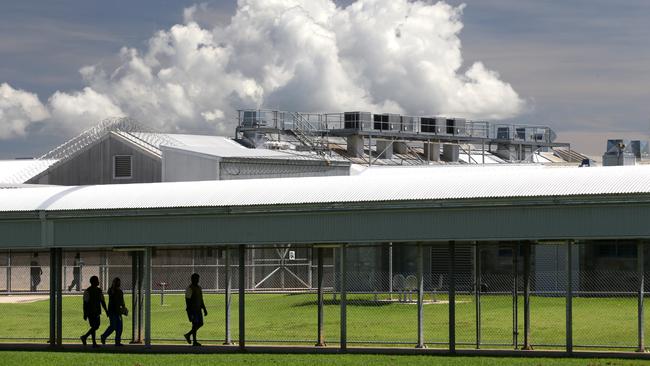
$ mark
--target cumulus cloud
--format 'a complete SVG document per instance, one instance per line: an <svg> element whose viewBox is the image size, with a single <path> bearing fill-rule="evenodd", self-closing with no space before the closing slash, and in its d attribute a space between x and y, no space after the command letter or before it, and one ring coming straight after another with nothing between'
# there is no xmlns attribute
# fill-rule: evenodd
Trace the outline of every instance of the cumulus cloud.
<svg viewBox="0 0 650 366"><path fill-rule="evenodd" d="M19 89L15 89L6 83L0 84L0 139L6 139L13 138L25 135L27 126L33 122L42 121L50 116L46 108L41 102L36 94L30 93Z"/></svg>
<svg viewBox="0 0 650 366"><path fill-rule="evenodd" d="M82 91L69 94L57 91L50 97L48 103L52 113L53 118L60 122L64 128L70 130L75 130L77 126L85 126L90 121L99 121L107 117L119 117L125 115L119 107L114 104L107 96L98 93L90 87L86 87Z"/></svg>
<svg viewBox="0 0 650 366"><path fill-rule="evenodd" d="M144 49L123 48L116 67L88 66L80 69L87 87L81 91L69 93L58 92L49 98L48 106L54 119L71 128L82 129L104 117L125 114L164 130L231 133L237 109L264 107L303 111L330 111L363 110L421 115L442 114L474 118L502 118L514 116L522 110L524 103L510 85L481 63L463 66L460 36L463 6L455 7L442 2L435 3L403 0L358 0L345 8L337 7L332 0L239 0L235 14L229 19L212 14L206 5L200 4L184 10L184 23L153 34Z"/></svg>

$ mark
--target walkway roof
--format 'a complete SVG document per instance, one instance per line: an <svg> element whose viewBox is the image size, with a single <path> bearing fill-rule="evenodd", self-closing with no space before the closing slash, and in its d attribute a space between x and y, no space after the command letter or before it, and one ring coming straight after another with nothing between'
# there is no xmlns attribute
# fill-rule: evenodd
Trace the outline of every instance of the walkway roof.
<svg viewBox="0 0 650 366"><path fill-rule="evenodd" d="M58 186L0 191L0 212L23 211L53 211L104 210L193 207L227 207L375 202L422 201L534 197L589 196L632 194L650 194L650 166L576 168L572 167L518 166L499 166L448 167L372 168L354 176L263 179L227 181L183 182L62 187Z"/></svg>

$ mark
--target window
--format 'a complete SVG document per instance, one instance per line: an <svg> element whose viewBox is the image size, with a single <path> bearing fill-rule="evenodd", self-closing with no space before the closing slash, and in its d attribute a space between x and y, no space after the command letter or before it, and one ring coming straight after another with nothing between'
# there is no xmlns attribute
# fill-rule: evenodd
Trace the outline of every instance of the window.
<svg viewBox="0 0 650 366"><path fill-rule="evenodd" d="M132 178L132 155L115 155L113 161L113 175L114 179L128 179Z"/></svg>

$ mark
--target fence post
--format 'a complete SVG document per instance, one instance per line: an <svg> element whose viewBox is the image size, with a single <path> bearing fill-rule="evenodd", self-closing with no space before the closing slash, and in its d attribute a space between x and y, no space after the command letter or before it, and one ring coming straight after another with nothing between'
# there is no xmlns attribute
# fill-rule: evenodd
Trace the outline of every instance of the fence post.
<svg viewBox="0 0 650 366"><path fill-rule="evenodd" d="M521 350L532 350L532 347L530 343L530 282L531 260L531 242L529 241L524 244L524 269L523 267L524 294L524 343Z"/></svg>
<svg viewBox="0 0 650 366"><path fill-rule="evenodd" d="M481 284L482 280L480 262L480 248L477 242L475 242L474 251L474 259L475 291L475 299L476 337L476 349L480 349L481 339L481 294L480 296L481 288Z"/></svg>
<svg viewBox="0 0 650 366"><path fill-rule="evenodd" d="M56 285L55 289L56 297L56 345L61 347L62 343L62 286L63 288L62 279L62 249L60 248L55 249L56 255L55 279Z"/></svg>
<svg viewBox="0 0 650 366"><path fill-rule="evenodd" d="M449 289L449 349L450 353L455 353L456 349L455 325L455 293L456 289L455 272L455 242L450 240L448 244L449 262L449 273L448 275Z"/></svg>
<svg viewBox="0 0 650 366"><path fill-rule="evenodd" d="M513 312L513 332L512 336L513 344L515 350L518 349L518 288L518 264L519 250L520 242L515 242L512 247L512 254L513 276L512 300Z"/></svg>
<svg viewBox="0 0 650 366"><path fill-rule="evenodd" d="M241 351L245 350L245 291L246 287L245 262L246 249L245 245L239 245L239 269L239 277L238 281L239 287L239 328L239 347Z"/></svg>
<svg viewBox="0 0 650 366"><path fill-rule="evenodd" d="M12 263L11 260L12 256L11 255L11 250L9 250L7 255L7 259L6 278L6 283L7 291L10 295L11 293L11 286L12 288L11 279L12 275L11 274Z"/></svg>
<svg viewBox="0 0 650 366"><path fill-rule="evenodd" d="M151 266L152 264L152 247L147 247L144 252L143 269L144 274L143 278L144 292L144 343L147 348L151 346L151 308L152 270Z"/></svg>
<svg viewBox="0 0 650 366"><path fill-rule="evenodd" d="M566 245L567 249L566 260L567 280L566 289L566 352L570 354L573 350L572 318L572 300L573 296L572 271L572 247L573 241L569 240Z"/></svg>
<svg viewBox="0 0 650 366"><path fill-rule="evenodd" d="M645 352L644 335L644 267L644 242L639 240L637 244L637 266L639 279L638 300L638 352Z"/></svg>
<svg viewBox="0 0 650 366"><path fill-rule="evenodd" d="M418 308L418 340L416 348L426 348L424 343L423 326L423 299L424 293L423 270L423 251L422 244L418 242L417 251L417 270L418 292L417 304Z"/></svg>
<svg viewBox="0 0 650 366"><path fill-rule="evenodd" d="M52 248L50 251L50 287L49 312L50 310L49 319L49 343L51 347L56 345L56 303L57 298L55 288L56 290L56 281L55 277L56 269L56 249Z"/></svg>
<svg viewBox="0 0 650 366"><path fill-rule="evenodd" d="M232 345L231 326L231 278L230 253L230 248L226 247L224 251L225 253L224 257L225 263L225 336L224 345Z"/></svg>
<svg viewBox="0 0 650 366"><path fill-rule="evenodd" d="M323 279L323 248L319 247L317 250L317 293L318 311L317 318L317 341L316 346L321 347L326 345L324 337L324 330L323 326L324 318L324 308Z"/></svg>
<svg viewBox="0 0 650 366"><path fill-rule="evenodd" d="M340 249L340 318L340 349L344 351L347 349L347 308L346 310L347 302L347 268L346 264L347 258L346 249L347 251L347 245L343 244Z"/></svg>

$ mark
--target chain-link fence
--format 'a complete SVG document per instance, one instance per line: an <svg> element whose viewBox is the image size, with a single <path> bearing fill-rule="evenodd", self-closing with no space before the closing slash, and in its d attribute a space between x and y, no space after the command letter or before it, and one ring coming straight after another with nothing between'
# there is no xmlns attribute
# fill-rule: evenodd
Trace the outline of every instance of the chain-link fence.
<svg viewBox="0 0 650 366"><path fill-rule="evenodd" d="M646 333L650 330L648 299L640 296L650 288L650 245L632 241L584 241L570 245L566 242L538 243L512 242L450 243L393 243L341 245L247 246L241 259L239 247L157 248L151 252L151 343L185 344L184 334L192 328L186 312L186 291L193 273L199 273L207 315L197 337L205 344L237 344L240 338L240 275L245 296L243 305L246 344L313 345L360 347L410 347L482 349L597 349L634 351L640 347L641 326ZM146 319L144 309L143 264L134 251L86 251L64 250L62 256L62 337L65 342L76 342L89 327L83 318L83 292L92 276L97 276L105 294L115 277L120 277L130 315L123 317L123 342L143 342ZM0 308L6 319L0 333L0 342L45 342L50 336L50 251L6 251L0 253ZM100 333L108 326L108 319L102 315Z"/></svg>

